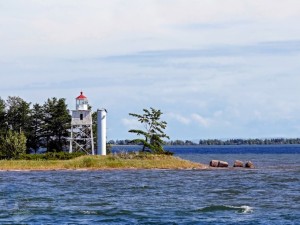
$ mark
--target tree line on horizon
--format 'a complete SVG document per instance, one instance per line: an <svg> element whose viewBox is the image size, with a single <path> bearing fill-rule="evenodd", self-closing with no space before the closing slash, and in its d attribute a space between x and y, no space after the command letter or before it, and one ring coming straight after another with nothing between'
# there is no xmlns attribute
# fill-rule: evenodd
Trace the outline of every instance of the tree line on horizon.
<svg viewBox="0 0 300 225"><path fill-rule="evenodd" d="M201 140L199 141L199 145L275 145L294 144L300 144L300 138L275 138L265 139L261 139L255 138L257 139L237 139L221 140L215 139Z"/></svg>
<svg viewBox="0 0 300 225"><path fill-rule="evenodd" d="M164 141L164 145L174 145L172 146L181 145L199 145L203 146L214 145L274 145L295 144L300 144L300 138L279 138L261 139L255 138L257 139L231 139L227 140L213 139L200 139L199 142L194 142L190 140L178 140ZM127 139L123 140L112 140L108 141L109 144L114 145L132 145L132 144L131 140Z"/></svg>

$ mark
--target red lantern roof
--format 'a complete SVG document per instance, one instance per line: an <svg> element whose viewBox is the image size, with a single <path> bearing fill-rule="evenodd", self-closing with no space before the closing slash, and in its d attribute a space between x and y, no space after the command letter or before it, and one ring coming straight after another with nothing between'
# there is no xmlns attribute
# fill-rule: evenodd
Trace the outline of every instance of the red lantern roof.
<svg viewBox="0 0 300 225"><path fill-rule="evenodd" d="M83 95L83 92L80 92L80 96L79 96L75 99L87 99L87 97Z"/></svg>

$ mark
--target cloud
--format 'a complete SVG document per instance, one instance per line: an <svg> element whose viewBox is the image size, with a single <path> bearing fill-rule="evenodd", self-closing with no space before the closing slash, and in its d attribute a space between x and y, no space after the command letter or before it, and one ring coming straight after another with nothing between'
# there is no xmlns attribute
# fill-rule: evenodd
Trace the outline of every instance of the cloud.
<svg viewBox="0 0 300 225"><path fill-rule="evenodd" d="M207 127L208 127L212 124L212 120L208 118L205 118L198 114L195 113L191 115L191 118L196 122L202 126Z"/></svg>
<svg viewBox="0 0 300 225"><path fill-rule="evenodd" d="M133 119L123 118L121 121L124 126L129 129L143 129L143 128L142 124L136 119Z"/></svg>
<svg viewBox="0 0 300 225"><path fill-rule="evenodd" d="M103 1L91 0L87 2L77 1L39 1L29 0L25 2L6 1L1 3L0 12L1 16L0 27L1 45L2 55L7 57L18 55L26 56L31 55L86 55L90 56L99 54L106 55L125 52L136 52L140 50L173 49L177 46L188 48L224 43L239 43L248 40L255 42L262 40L281 40L299 37L299 33L294 28L299 20L300 10L300 4L297 0L283 1L265 0L260 2L249 0L229 0L222 2L215 0L205 0L201 1L193 0L187 2L182 0L164 1L144 1L134 0L125 2L118 0ZM197 30L197 26L201 32L197 33L190 31L181 31L191 26L191 30ZM203 32L203 27L214 27L215 29ZM293 32L292 37L286 30Z"/></svg>
<svg viewBox="0 0 300 225"><path fill-rule="evenodd" d="M163 61L174 59L198 58L219 57L232 57L251 56L255 57L258 55L283 55L300 54L300 40L293 40L291 41L263 42L255 44L247 45L223 45L200 49L178 49L155 51L149 51L133 53L133 54L111 56L100 58L98 59L110 62L120 62L125 63L146 64L154 65L149 62L155 62L158 64ZM215 67L219 65L214 64L210 67Z"/></svg>
<svg viewBox="0 0 300 225"><path fill-rule="evenodd" d="M191 122L189 118L181 115L182 114L172 113L168 113L167 116L168 117L172 119L174 119L180 123L186 125L190 124L190 122Z"/></svg>
<svg viewBox="0 0 300 225"><path fill-rule="evenodd" d="M2 80L0 86L2 99L9 95L18 95L32 102L43 101L52 96L65 97L73 105L74 99L80 90L85 90L93 107L106 107L109 111L111 138L118 138L119 133L126 137L125 128L136 128L140 124L133 119L126 119L127 113L151 106L162 109L174 136L185 138L194 137L201 133L211 137L261 135L277 133L298 134L292 127L299 121L300 106L296 104L299 91L300 30L296 28L300 19L300 4L298 0L265 0L259 1L241 0L165 0L133 0L129 1L115 0L64 1L50 0L39 1L30 0L26 1L1 1L0 6L0 76Z"/></svg>

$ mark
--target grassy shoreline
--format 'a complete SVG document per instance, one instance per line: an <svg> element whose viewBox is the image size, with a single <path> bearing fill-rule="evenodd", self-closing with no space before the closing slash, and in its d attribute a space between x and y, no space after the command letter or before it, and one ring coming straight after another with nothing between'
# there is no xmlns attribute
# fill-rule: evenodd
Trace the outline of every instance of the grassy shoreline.
<svg viewBox="0 0 300 225"><path fill-rule="evenodd" d="M0 160L0 171L16 171L20 170L33 171L61 170L100 170L123 169L205 169L209 166L201 164L182 159L177 157L164 155L149 155L141 157L129 156L108 155L109 156L82 156L74 159L66 160Z"/></svg>

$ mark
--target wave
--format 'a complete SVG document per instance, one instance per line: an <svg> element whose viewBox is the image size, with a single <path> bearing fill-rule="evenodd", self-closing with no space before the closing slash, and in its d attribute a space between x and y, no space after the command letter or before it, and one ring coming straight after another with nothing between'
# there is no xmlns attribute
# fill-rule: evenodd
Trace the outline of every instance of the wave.
<svg viewBox="0 0 300 225"><path fill-rule="evenodd" d="M253 208L249 206L237 206L219 205L212 205L210 206L204 207L197 210L199 212L208 213L208 212L225 211L234 211L238 213L251 213L253 212Z"/></svg>

